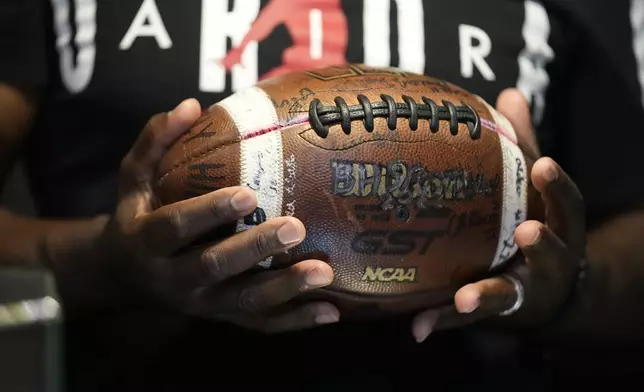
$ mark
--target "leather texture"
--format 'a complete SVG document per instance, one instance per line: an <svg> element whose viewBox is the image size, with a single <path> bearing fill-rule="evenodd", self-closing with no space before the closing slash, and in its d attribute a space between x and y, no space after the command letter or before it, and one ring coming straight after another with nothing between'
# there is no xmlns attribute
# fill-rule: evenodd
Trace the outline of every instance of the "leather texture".
<svg viewBox="0 0 644 392"><path fill-rule="evenodd" d="M271 107L259 110L257 99L236 99L235 104L217 103L170 149L162 164L157 185L161 203L166 204L229 186L251 185L243 179L253 178L258 182L270 177L271 187L263 187L261 205L277 206L281 214L298 217L307 227L307 237L302 244L284 254L275 255L266 266L281 268L299 260L318 258L327 261L335 271L335 281L329 286L310 295L334 302L349 316L404 312L448 302L457 288L488 273L498 250L504 208L508 209L507 194L515 187L528 195L517 200L523 209L530 202L528 217L540 219L543 215L540 199L528 180L533 160L526 157L522 176L510 184L503 180L510 168L502 150L501 133L493 130L500 125L505 133L514 134L508 123L498 124L500 115L478 97L448 82L391 68L373 68L360 65L348 64L288 74L259 82L253 89L266 95ZM424 97L444 108L451 102L455 107L473 109L482 124L480 137L474 139L466 122L459 121L457 135L450 132L450 121L441 119L436 130L430 129L430 119L419 118L416 130L411 129L409 116L397 115L393 130L388 126L389 116L375 117L372 131L366 130L364 118L351 121L348 134L339 121L329 127L325 138L311 126L310 104L317 99L322 107L338 106L336 98L341 97L348 107L361 104L357 97L362 94L372 103L383 102L382 93L392 97L396 104L404 104L407 96L422 106ZM264 142L245 148L246 141L262 141L268 134L272 137L270 150L261 151ZM267 214L255 213L245 224L259 224ZM236 228L232 226L215 234L219 238L233 234ZM249 169L270 165L249 174ZM399 114L405 112L406 105L399 105ZM263 190L274 189L276 197ZM277 116L270 120L259 117Z"/></svg>

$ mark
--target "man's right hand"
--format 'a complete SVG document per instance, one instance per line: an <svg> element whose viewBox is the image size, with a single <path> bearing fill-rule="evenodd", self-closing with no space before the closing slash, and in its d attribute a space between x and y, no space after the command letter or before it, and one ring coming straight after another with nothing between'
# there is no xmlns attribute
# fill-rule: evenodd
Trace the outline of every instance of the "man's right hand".
<svg viewBox="0 0 644 392"><path fill-rule="evenodd" d="M100 248L106 257L105 265L118 279L134 285L144 293L187 313L231 322L244 327L270 333L306 328L338 321L339 311L329 303L309 303L298 307L286 303L304 292L328 285L333 280L333 270L321 260L303 260L287 269L249 274L243 274L262 260L299 244L305 237L305 228L300 221L292 217L282 217L270 220L254 228L234 235L220 242L199 247L186 247L196 240L221 226L246 216L256 208L257 201L253 192L248 188L236 187L222 189L190 199L156 208L151 184L155 179L158 164L169 147L200 116L201 108L196 100L191 99L183 102L170 113L158 114L151 118L135 144L123 160L121 169L118 207L101 236Z"/></svg>

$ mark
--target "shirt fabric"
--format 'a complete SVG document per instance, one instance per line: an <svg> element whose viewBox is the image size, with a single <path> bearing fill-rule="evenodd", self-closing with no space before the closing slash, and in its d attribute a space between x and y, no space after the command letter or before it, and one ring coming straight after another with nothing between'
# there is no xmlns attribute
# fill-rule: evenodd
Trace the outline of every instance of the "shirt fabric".
<svg viewBox="0 0 644 392"><path fill-rule="evenodd" d="M644 9L640 2L611 2L611 7L581 5L578 1L462 0L208 0L196 1L150 0L7 0L0 4L0 81L43 93L39 114L26 142L24 159L38 215L49 218L87 217L112 211L116 202L116 180L120 162L151 115L171 109L184 98L195 97L206 107L266 77L327 64L354 62L375 66L393 66L446 79L494 103L503 88L518 87L529 101L542 152L558 161L578 185L584 196L590 228L642 201L644 193L638 156L644 141L641 81ZM70 378L80 391L89 384L93 390L127 390L136 389L175 390L222 385L278 387L282 390L340 390L336 380L347 390L397 390L423 382L437 389L493 384L514 387L524 379L537 391L543 376L538 357L511 349L512 356L495 357L496 371L488 371L486 358L463 330L435 334L421 346L412 341L409 318L372 323L345 324L268 338L230 326L180 318L137 306L115 313L70 324ZM239 48L243 50L240 63L227 70L222 62Z"/></svg>

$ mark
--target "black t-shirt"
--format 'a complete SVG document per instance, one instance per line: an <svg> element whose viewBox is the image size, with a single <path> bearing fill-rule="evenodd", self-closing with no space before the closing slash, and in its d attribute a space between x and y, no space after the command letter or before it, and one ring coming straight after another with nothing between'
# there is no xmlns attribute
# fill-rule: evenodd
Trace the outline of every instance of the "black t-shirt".
<svg viewBox="0 0 644 392"><path fill-rule="evenodd" d="M573 1L548 2L501 0L406 1L272 0L174 2L169 0L143 1L76 1L12 0L4 4L1 79L45 90L46 97L28 144L26 161L38 211L48 217L90 216L113 209L115 197L115 176L121 159L151 114L170 109L183 98L196 96L205 107L265 77L297 69L347 61L378 65L391 65L444 78L478 94L493 104L503 88L518 86L530 100L544 153L555 157L574 178L582 190L593 217L625 206L642 194L637 167L632 161L639 151L640 132L635 132L633 124L642 124L641 95L630 17L627 2L616 3L607 13L612 23L598 31L591 11ZM221 60L241 43L244 49L241 64L228 71Z"/></svg>
<svg viewBox="0 0 644 392"><path fill-rule="evenodd" d="M186 97L196 97L205 107L267 76L330 63L359 62L377 66L394 66L443 78L474 92L493 104L503 88L518 87L529 99L543 154L553 156L578 184L584 196L591 226L644 200L638 156L644 143L641 76L644 55L632 49L644 41L638 32L638 9L632 10L627 2L615 2L603 13L574 1L464 0L218 0L187 1L163 0L54 0L5 0L0 6L0 81L43 92L44 98L24 151L28 174L38 212L44 217L84 217L112 211L115 203L117 173L120 162L151 114L168 110ZM335 372L353 376L353 389L409 385L426 376L437 386L471 381L473 352L463 344L458 332L443 334L420 346L411 341L408 320L353 326L338 326L268 339L233 328L203 322L174 328L176 335L150 339L156 323L173 322L133 309L145 322L139 331L131 324L86 325L74 330L73 339L83 336L82 329L94 338L72 346L73 376L90 375L106 386L107 380L155 378L159 384L210 385L215 389L218 382L276 383L284 389L297 381L301 391ZM241 53L239 66L225 67ZM438 377L456 373L458 378Z"/></svg>

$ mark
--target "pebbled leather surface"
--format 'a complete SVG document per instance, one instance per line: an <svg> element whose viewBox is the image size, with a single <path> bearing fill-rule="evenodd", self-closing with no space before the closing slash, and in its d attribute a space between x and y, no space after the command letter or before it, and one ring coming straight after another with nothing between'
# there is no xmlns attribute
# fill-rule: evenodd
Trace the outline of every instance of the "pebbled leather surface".
<svg viewBox="0 0 644 392"><path fill-rule="evenodd" d="M335 279L331 286L315 293L316 297L330 300L354 314L396 313L447 302L457 287L487 273L497 247L503 204L503 161L498 133L484 127L480 139L471 139L466 124L459 124L459 134L451 135L448 121L441 121L439 132L430 132L428 120L419 120L418 130L411 131L408 119L398 118L395 131L389 130L386 118L376 118L374 132L367 132L362 121L353 121L349 136L337 125L330 126L328 138L321 138L306 121L280 127L283 160L282 209L284 215L294 215L307 226L307 238L300 246L273 259L273 268L279 268L307 258L319 258L329 263L335 271ZM357 96L362 93L373 102L381 101L380 94L390 94L398 104L406 94L421 104L423 95L441 105L444 99L458 105L470 104L487 124L494 124L497 118L476 96L445 81L388 68L372 68L355 65L343 65L304 72L297 72L260 82L258 86L271 97L281 124L308 116L310 100L319 99L324 106L335 105L334 98L340 95L348 105L359 105ZM240 183L240 136L227 112L215 105L170 149L162 164L157 190L162 203L171 203L197 194ZM540 200L527 181L530 190L531 204ZM541 206L537 206L536 216L542 216Z"/></svg>

